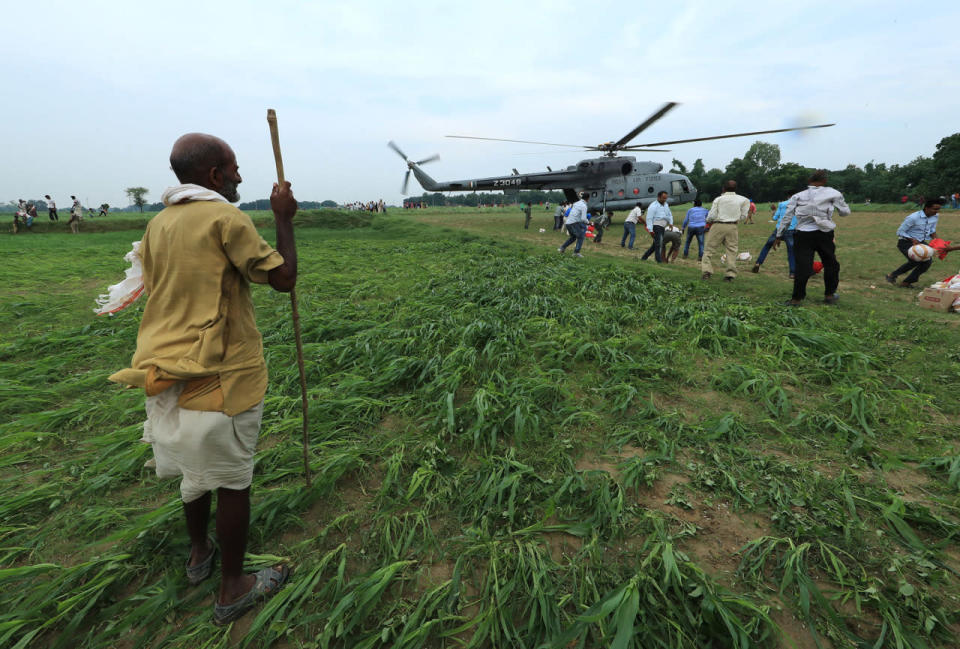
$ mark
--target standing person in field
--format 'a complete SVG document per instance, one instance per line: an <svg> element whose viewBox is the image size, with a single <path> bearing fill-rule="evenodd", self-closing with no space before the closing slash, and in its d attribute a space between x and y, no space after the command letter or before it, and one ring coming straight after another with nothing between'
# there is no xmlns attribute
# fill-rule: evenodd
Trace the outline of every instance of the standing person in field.
<svg viewBox="0 0 960 649"><path fill-rule="evenodd" d="M699 198L694 201L694 207L690 208L687 212L681 226L681 231L686 233L686 237L683 252L683 258L687 259L692 238L696 237L698 245L698 261L702 260L704 249L704 238L706 227L706 218L708 214L708 210L702 206L702 202Z"/></svg>
<svg viewBox="0 0 960 649"><path fill-rule="evenodd" d="M109 205L105 203L100 206L100 209L99 216L104 217L108 215Z"/></svg>
<svg viewBox="0 0 960 649"><path fill-rule="evenodd" d="M583 257L580 252L585 237L588 220L588 213L587 200L589 197L589 192L584 192L580 194L580 200L574 203L567 213L565 220L565 224L569 237L558 249L559 253L564 253L566 248L572 243L576 242L574 253L574 257Z"/></svg>
<svg viewBox="0 0 960 649"><path fill-rule="evenodd" d="M794 280L795 276L795 267L794 234L798 218L794 215L789 225L783 232L783 238L787 246L789 278ZM759 273L761 265L763 264L771 248L776 244L777 238L777 226L768 238L767 242L764 244L752 270L753 273ZM773 211L772 219L777 225L785 213L789 202L785 200L777 204L770 204Z"/></svg>
<svg viewBox="0 0 960 649"><path fill-rule="evenodd" d="M556 208L554 212L554 224L553 231L561 230L563 226L564 210L565 212L566 202L561 201Z"/></svg>
<svg viewBox="0 0 960 649"><path fill-rule="evenodd" d="M662 191L657 194L657 200L647 208L646 223L648 231L652 233L653 242L648 250L641 256L641 260L645 260L653 253L657 263L662 263L663 259L664 245L663 237L666 227L673 224L672 212L667 204L668 192Z"/></svg>
<svg viewBox="0 0 960 649"><path fill-rule="evenodd" d="M529 225L532 217L531 215L532 207L532 203L528 201L523 209L524 217L524 229L529 229Z"/></svg>
<svg viewBox="0 0 960 649"><path fill-rule="evenodd" d="M234 153L223 139L192 132L175 141L169 163L181 184L167 189L162 196L165 208L148 223L140 248L145 289L148 295L130 368L110 376L111 380L145 389L147 418L143 438L152 444L158 477L181 477L180 490L191 547L185 570L188 583L196 585L211 575L218 546L208 534L212 491L217 491L216 532L222 557L220 585L214 608L214 623L221 625L231 622L280 589L290 570L281 564L247 575L242 571L250 516L250 486L268 376L250 293L250 283L267 284L281 293L293 290L298 272L292 222L298 206L287 181L282 188L274 183L270 199L276 225L277 251L261 238L249 217L229 203L239 201L237 185L242 181Z"/></svg>
<svg viewBox="0 0 960 649"><path fill-rule="evenodd" d="M755 214L757 209L755 204L752 199L748 199L749 201L748 215L747 219L746 224L754 224L753 217Z"/></svg>
<svg viewBox="0 0 960 649"><path fill-rule="evenodd" d="M77 234L79 231L79 224L82 219L82 206L79 201L75 196L71 195L73 202L71 209L71 217L68 222L72 233Z"/></svg>
<svg viewBox="0 0 960 649"><path fill-rule="evenodd" d="M626 242L626 247L632 251L636 236L636 227L642 217L642 203L638 202L625 219L624 224L624 230L621 241L621 247L624 247ZM629 235L629 242L627 240Z"/></svg>
<svg viewBox="0 0 960 649"><path fill-rule="evenodd" d="M726 250L726 269L723 281L733 282L737 274L736 261L738 250L738 223L746 220L749 213L749 199L736 193L737 183L733 180L729 180L724 183L722 194L713 201L706 219L709 229L706 236L705 251L701 261L702 280L709 280L713 272L712 260L721 256L721 249Z"/></svg>
<svg viewBox="0 0 960 649"><path fill-rule="evenodd" d="M58 221L59 219L55 202L50 195L44 195L47 202L48 208L49 217L50 221Z"/></svg>
<svg viewBox="0 0 960 649"><path fill-rule="evenodd" d="M928 199L923 208L907 216L896 232L898 237L897 248L906 259L905 263L884 277L888 283L895 284L897 277L909 271L911 273L900 283L902 287L910 288L918 281L919 277L929 269L932 264L932 259L920 262L910 259L907 253L912 246L919 244L927 244L931 239L935 238L939 212L942 207L943 199Z"/></svg>
<svg viewBox="0 0 960 649"><path fill-rule="evenodd" d="M813 266L814 253L818 254L823 265L825 297L824 304L835 305L838 300L836 293L839 283L839 265L835 253L834 232L836 225L832 218L835 211L844 216L850 214L851 210L840 191L826 186L827 174L824 169L813 172L808 181L808 188L794 195L789 199L787 209L777 225L777 241L774 245L775 249L784 238L784 234L795 215L796 227L794 235L794 251L796 266L793 294L784 304L788 306L799 306L806 297L806 286L809 279L814 273Z"/></svg>

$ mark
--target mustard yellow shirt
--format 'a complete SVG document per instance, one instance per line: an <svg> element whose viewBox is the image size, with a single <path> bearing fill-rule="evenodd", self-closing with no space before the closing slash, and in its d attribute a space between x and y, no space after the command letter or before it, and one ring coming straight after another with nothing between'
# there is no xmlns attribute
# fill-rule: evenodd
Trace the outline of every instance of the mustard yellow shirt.
<svg viewBox="0 0 960 649"><path fill-rule="evenodd" d="M259 235L249 217L231 204L212 201L192 201L167 207L148 223L140 248L145 290L148 297L138 334L137 347L130 367L111 376L109 380L139 387L145 387L147 370L153 365L164 378L190 379L218 374L223 392L224 413L233 416L258 404L266 392L267 378L261 336L256 325L249 283L268 283L268 271L283 264L283 257Z"/></svg>

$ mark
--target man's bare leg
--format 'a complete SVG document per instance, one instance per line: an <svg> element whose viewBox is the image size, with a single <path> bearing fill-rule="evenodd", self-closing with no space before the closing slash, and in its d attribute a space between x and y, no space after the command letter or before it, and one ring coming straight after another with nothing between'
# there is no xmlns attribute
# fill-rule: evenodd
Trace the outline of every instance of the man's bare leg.
<svg viewBox="0 0 960 649"><path fill-rule="evenodd" d="M242 571L248 532L250 513L249 488L238 490L219 488L216 518L216 528L221 550L221 582L219 592L218 603L224 605L232 603L247 593L253 588L256 578L254 574L246 575Z"/></svg>
<svg viewBox="0 0 960 649"><path fill-rule="evenodd" d="M211 492L207 492L199 498L183 505L187 528L191 543L191 551L189 565L193 567L204 561L211 551L208 545L208 527L211 498Z"/></svg>

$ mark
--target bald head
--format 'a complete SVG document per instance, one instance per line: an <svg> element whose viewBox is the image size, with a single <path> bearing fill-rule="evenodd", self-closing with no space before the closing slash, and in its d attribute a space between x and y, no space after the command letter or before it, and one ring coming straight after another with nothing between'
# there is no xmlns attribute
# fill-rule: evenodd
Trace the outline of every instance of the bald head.
<svg viewBox="0 0 960 649"><path fill-rule="evenodd" d="M737 189L737 182L734 180L729 180L724 183L723 188L723 192L735 192Z"/></svg>
<svg viewBox="0 0 960 649"><path fill-rule="evenodd" d="M218 192L232 202L239 200L236 188L241 181L234 152L224 140L208 134L198 133L189 133L182 136L174 143L170 156L170 165L180 182L196 184Z"/></svg>

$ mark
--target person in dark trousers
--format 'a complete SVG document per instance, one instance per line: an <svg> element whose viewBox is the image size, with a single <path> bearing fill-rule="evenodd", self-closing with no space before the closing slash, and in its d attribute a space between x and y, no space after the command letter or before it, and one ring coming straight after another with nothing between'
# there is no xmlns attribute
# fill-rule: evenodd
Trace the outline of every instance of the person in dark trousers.
<svg viewBox="0 0 960 649"><path fill-rule="evenodd" d="M813 273L813 260L815 252L819 256L823 266L825 295L824 304L834 305L839 301L836 292L839 282L839 265L835 253L834 232L836 225L833 219L834 211L846 217L851 211L842 194L837 190L827 186L827 173L823 169L813 172L808 181L808 188L790 197L785 214L780 218L777 228L777 240L774 245L775 250L784 238L785 231L796 215L796 225L794 237L794 250L796 270L792 297L783 304L787 306L799 306L806 297L806 285Z"/></svg>
<svg viewBox="0 0 960 649"><path fill-rule="evenodd" d="M589 223L587 201L590 195L586 191L580 194L581 200L577 201L569 210L565 219L565 225L569 234L569 238L557 249L562 254L571 243L576 243L574 254L575 257L583 257L580 252L585 237L588 221Z"/></svg>
<svg viewBox="0 0 960 649"><path fill-rule="evenodd" d="M704 237L706 229L706 218L709 211L703 207L701 199L696 199L693 207L688 210L680 229L687 234L683 250L683 259L688 257L691 240L696 237L698 245L698 260L702 260L704 249Z"/></svg>
<svg viewBox="0 0 960 649"><path fill-rule="evenodd" d="M640 259L645 260L653 253L657 263L663 263L663 252L664 244L663 237L666 226L673 223L671 210L667 204L668 193L664 190L658 193L657 200L648 207L646 219L646 224L653 237L653 243Z"/></svg>
<svg viewBox="0 0 960 649"><path fill-rule="evenodd" d="M789 278L795 279L795 271L794 234L796 224L796 216L794 216L791 223L783 233L783 238L787 246ZM758 273L770 250L777 241L777 229L775 225L775 228L762 248L752 270L753 273ZM788 201L782 201L777 204L770 204L773 211L772 220L777 224L782 217L788 205Z"/></svg>
<svg viewBox="0 0 960 649"><path fill-rule="evenodd" d="M50 195L45 195L45 198L47 201L49 216L50 221L58 221L59 218L55 202Z"/></svg>
<svg viewBox="0 0 960 649"><path fill-rule="evenodd" d="M532 204L528 201L523 209L524 217L525 217L524 224L524 229L529 229L529 225L532 217L531 214L532 208Z"/></svg>
<svg viewBox="0 0 960 649"><path fill-rule="evenodd" d="M927 244L929 240L935 238L939 212L943 204L943 199L930 199L925 201L924 208L907 216L897 231L897 248L906 258L906 262L891 273L885 276L886 281L892 284L896 284L896 278L904 273L911 272L899 285L908 288L912 287L918 281L919 277L929 269L932 264L932 258L925 261L914 261L908 256L908 252L911 247L918 244Z"/></svg>
<svg viewBox="0 0 960 649"><path fill-rule="evenodd" d="M554 224L553 231L561 230L563 227L563 223L564 215L566 208L567 204L565 201L561 201L556 208L554 214Z"/></svg>
<svg viewBox="0 0 960 649"><path fill-rule="evenodd" d="M594 243L599 244L601 243L605 229L609 226L613 212L608 210L606 213L602 213L593 221L595 230L595 234Z"/></svg>

